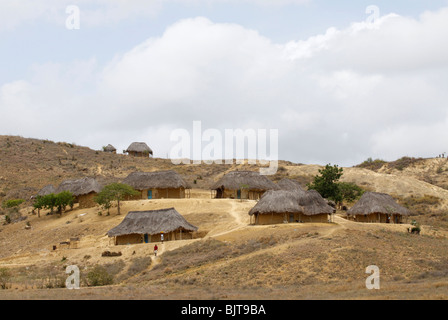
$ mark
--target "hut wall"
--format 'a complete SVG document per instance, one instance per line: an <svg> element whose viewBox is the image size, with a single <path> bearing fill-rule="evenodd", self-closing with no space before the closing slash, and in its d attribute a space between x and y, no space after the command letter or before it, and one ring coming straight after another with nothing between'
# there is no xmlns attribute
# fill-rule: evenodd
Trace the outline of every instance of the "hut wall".
<svg viewBox="0 0 448 320"><path fill-rule="evenodd" d="M144 235L136 234L132 234L128 235L116 236L115 245L119 245L138 244L145 243L144 239ZM193 239L193 232L187 232L183 231L181 235L179 231L175 231L177 232L164 233L164 242L169 241L182 240ZM153 235L148 235L148 243L156 243L161 242L161 234L157 234Z"/></svg>
<svg viewBox="0 0 448 320"><path fill-rule="evenodd" d="M148 198L148 190L152 190L152 199L176 199L185 198L185 189L183 188L171 188L173 189L148 189L140 190L141 194L140 196L137 196L137 199L142 199L147 200ZM133 200L137 200L135 199L130 199Z"/></svg>
<svg viewBox="0 0 448 320"><path fill-rule="evenodd" d="M116 239L115 244L118 245L136 244L143 243L143 236L138 234L129 234L131 235L127 235L117 236Z"/></svg>
<svg viewBox="0 0 448 320"><path fill-rule="evenodd" d="M279 224L283 223L285 219L285 215L282 213L275 213L273 214L259 214L256 219L256 224L263 225L275 224Z"/></svg>
<svg viewBox="0 0 448 320"><path fill-rule="evenodd" d="M128 152L129 155L135 157L149 157L150 155L149 153L141 152L129 151L131 152Z"/></svg>
<svg viewBox="0 0 448 320"><path fill-rule="evenodd" d="M292 223L328 223L328 215L324 214L310 215L310 216L299 213L289 214L291 213L275 213L271 214L259 214L257 218L255 218L255 224L263 225L274 224L280 224L285 222Z"/></svg>
<svg viewBox="0 0 448 320"><path fill-rule="evenodd" d="M242 191L241 189L241 199L258 200L262 197L261 196L266 192L264 191L255 191L243 189ZM234 190L224 189L222 193L222 194L221 198L234 199L238 199L238 190Z"/></svg>
<svg viewBox="0 0 448 320"><path fill-rule="evenodd" d="M86 195L82 195L77 197L79 204L79 209L90 208L97 206L97 204L94 199L96 195L96 193L90 193Z"/></svg>
<svg viewBox="0 0 448 320"><path fill-rule="evenodd" d="M354 221L358 222L369 223L387 223L387 219L388 215L387 214L379 213L372 213L374 214L364 215L356 215L354 219ZM402 216L400 215L391 215L390 218L390 223L402 223Z"/></svg>

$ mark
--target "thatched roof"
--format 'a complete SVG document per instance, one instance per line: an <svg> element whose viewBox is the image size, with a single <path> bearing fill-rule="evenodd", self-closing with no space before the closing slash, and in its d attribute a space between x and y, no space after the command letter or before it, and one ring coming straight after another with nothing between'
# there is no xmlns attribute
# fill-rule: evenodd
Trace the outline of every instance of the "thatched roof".
<svg viewBox="0 0 448 320"><path fill-rule="evenodd" d="M126 152L137 152L142 153L146 152L152 155L153 155L153 152L151 148L144 142L134 142L127 148Z"/></svg>
<svg viewBox="0 0 448 320"><path fill-rule="evenodd" d="M109 144L103 149L105 152L115 152L116 150L116 149L113 145Z"/></svg>
<svg viewBox="0 0 448 320"><path fill-rule="evenodd" d="M182 187L188 189L190 187L184 179L175 171L169 170L170 171L146 172L134 172L128 175L123 181L124 184L127 184L138 190L151 189L176 189Z"/></svg>
<svg viewBox="0 0 448 320"><path fill-rule="evenodd" d="M147 234L151 235L163 233L169 233L175 231L196 231L198 228L187 222L184 217L179 214L174 208L165 209L148 211L137 211L129 212L128 214L119 225L107 232L108 237L119 236L133 234Z"/></svg>
<svg viewBox="0 0 448 320"><path fill-rule="evenodd" d="M277 190L280 188L266 177L258 172L252 171L234 171L226 174L218 181L212 185L211 189L214 190L222 188L229 190L239 190L243 186L248 186L248 190Z"/></svg>
<svg viewBox="0 0 448 320"><path fill-rule="evenodd" d="M67 180L62 182L56 190L55 193L59 193L65 191L69 191L75 196L86 195L90 193L99 193L101 190L101 188L97 181L94 178L86 177L81 179L75 180Z"/></svg>
<svg viewBox="0 0 448 320"><path fill-rule="evenodd" d="M37 196L44 196L48 195L52 193L55 193L56 190L54 186L50 184L42 188L37 194Z"/></svg>
<svg viewBox="0 0 448 320"><path fill-rule="evenodd" d="M367 215L375 213L392 214L410 215L410 211L406 208L400 205L389 195L384 193L370 192L365 192L362 196L358 201L352 208L347 211L347 215Z"/></svg>
<svg viewBox="0 0 448 320"><path fill-rule="evenodd" d="M256 205L250 210L249 215L260 214L283 213L301 213L306 215L329 214L333 213L333 208L328 205L318 192L313 190L301 192L282 190L278 190L274 191L269 191L264 194Z"/></svg>
<svg viewBox="0 0 448 320"><path fill-rule="evenodd" d="M300 198L299 203L304 209L304 215L313 215L325 213L330 214L334 212L334 208L328 205L324 198L315 190L311 190L304 192L306 193L298 198Z"/></svg>
<svg viewBox="0 0 448 320"><path fill-rule="evenodd" d="M305 191L302 187L298 181L290 179L285 179L287 178L280 180L277 184L281 190L294 191L305 192Z"/></svg>

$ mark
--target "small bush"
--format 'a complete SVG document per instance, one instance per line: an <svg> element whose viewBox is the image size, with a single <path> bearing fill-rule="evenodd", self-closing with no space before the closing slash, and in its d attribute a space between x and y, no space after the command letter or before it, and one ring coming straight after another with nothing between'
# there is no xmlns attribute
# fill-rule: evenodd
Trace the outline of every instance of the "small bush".
<svg viewBox="0 0 448 320"><path fill-rule="evenodd" d="M386 161L379 159L377 159L373 160L372 158L368 158L367 160L360 164L356 166L356 167L368 169L373 171L377 171L383 167L383 165L387 163Z"/></svg>
<svg viewBox="0 0 448 320"><path fill-rule="evenodd" d="M13 208L17 207L25 201L26 200L20 199L13 199L9 200L5 200L2 204L2 207L6 209Z"/></svg>
<svg viewBox="0 0 448 320"><path fill-rule="evenodd" d="M0 289L7 289L9 288L8 284L10 280L11 276L11 275L8 269L4 268L0 268Z"/></svg>
<svg viewBox="0 0 448 320"><path fill-rule="evenodd" d="M87 285L90 286L102 286L111 285L113 282L113 278L107 271L103 266L96 265L87 275Z"/></svg>

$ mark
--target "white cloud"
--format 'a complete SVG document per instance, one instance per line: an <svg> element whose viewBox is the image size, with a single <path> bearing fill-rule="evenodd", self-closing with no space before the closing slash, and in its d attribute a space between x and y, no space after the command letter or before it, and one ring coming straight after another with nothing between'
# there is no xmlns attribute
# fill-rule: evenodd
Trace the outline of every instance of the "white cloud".
<svg viewBox="0 0 448 320"><path fill-rule="evenodd" d="M353 165L373 156L392 159L402 155L425 156L440 153L446 143L446 110L448 74L448 45L446 41L448 29L448 8L436 12L426 13L418 20L392 15L385 17L374 27L361 23L340 30L334 29L306 40L277 44L257 32L235 24L214 23L205 18L182 20L168 28L162 36L150 39L110 62L101 70L95 61L77 62L67 66L49 64L34 68L34 78L4 85L0 90L0 125L3 133L14 133L29 136L71 141L99 148L110 142L120 150L135 140L148 141L158 156L166 156L170 149L169 132L176 128L191 129L193 120L202 120L204 128L275 128L280 130L280 158L301 162L338 163L344 165Z"/></svg>
<svg viewBox="0 0 448 320"><path fill-rule="evenodd" d="M11 30L23 24L39 21L44 21L61 25L65 25L65 21L69 16L66 11L67 7L73 5L78 6L80 10L81 27L91 27L109 25L128 19L138 17L153 17L160 13L165 4L174 3L184 5L199 5L208 4L209 6L218 3L239 3L243 2L261 6L269 6L302 5L307 3L311 0L131 0L34 0L30 1L0 1L0 31Z"/></svg>

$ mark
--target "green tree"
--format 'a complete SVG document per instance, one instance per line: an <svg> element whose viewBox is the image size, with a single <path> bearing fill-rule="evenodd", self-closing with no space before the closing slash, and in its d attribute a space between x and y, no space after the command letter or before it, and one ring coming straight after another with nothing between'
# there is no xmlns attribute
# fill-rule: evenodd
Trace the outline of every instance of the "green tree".
<svg viewBox="0 0 448 320"><path fill-rule="evenodd" d="M65 211L67 206L69 206L73 209L74 201L74 197L72 193L68 191L64 191L54 196L56 197L55 198L55 205L57 208L57 212L62 215L62 211Z"/></svg>
<svg viewBox="0 0 448 320"><path fill-rule="evenodd" d="M44 196L43 197L43 202L44 208L48 209L50 210L50 214L53 214L55 206L56 208L57 206L56 194L52 193Z"/></svg>
<svg viewBox="0 0 448 320"><path fill-rule="evenodd" d="M112 201L114 200L112 197L112 193L106 192L100 192L95 198L95 202L99 204L102 207L107 210L109 216L110 212L110 208L112 207Z"/></svg>
<svg viewBox="0 0 448 320"><path fill-rule="evenodd" d="M44 209L45 207L45 198L42 196L36 196L33 203L33 208L36 209L37 209L38 215L39 219L40 217L40 210Z"/></svg>
<svg viewBox="0 0 448 320"><path fill-rule="evenodd" d="M73 208L74 204L74 197L72 193L68 191L64 191L57 194L52 193L44 196L37 196L34 201L33 207L38 210L38 215L40 218L40 210L45 209L49 209L51 214L53 214L55 208L57 208L57 213L62 214L62 211L65 211L67 206Z"/></svg>
<svg viewBox="0 0 448 320"><path fill-rule="evenodd" d="M106 208L110 208L112 201L117 201L118 215L120 215L120 202L124 200L129 197L134 196L139 194L139 192L135 190L130 186L125 184L117 183L113 183L104 187L102 191L98 194L96 198L96 202Z"/></svg>
<svg viewBox="0 0 448 320"><path fill-rule="evenodd" d="M324 169L319 169L319 174L314 177L314 182L307 184L308 190L315 190L321 194L325 198L330 199L338 203L341 203L343 199L339 186L338 182L343 174L343 169L335 165L327 164Z"/></svg>
<svg viewBox="0 0 448 320"><path fill-rule="evenodd" d="M365 191L360 187L357 185L353 183L344 182L340 182L339 185L340 192L343 199L344 200L348 200L346 201L352 202L358 199L363 195Z"/></svg>

